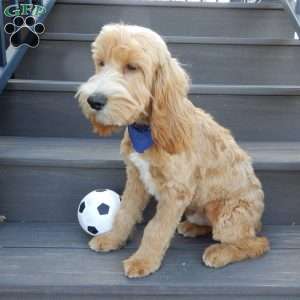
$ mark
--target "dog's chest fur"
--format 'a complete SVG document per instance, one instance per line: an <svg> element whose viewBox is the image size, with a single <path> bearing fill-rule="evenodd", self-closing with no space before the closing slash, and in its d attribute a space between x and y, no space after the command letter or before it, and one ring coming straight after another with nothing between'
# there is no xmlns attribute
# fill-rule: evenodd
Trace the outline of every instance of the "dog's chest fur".
<svg viewBox="0 0 300 300"><path fill-rule="evenodd" d="M159 194L157 191L156 186L150 171L150 162L145 159L140 154L136 152L132 152L129 156L130 161L134 164L139 171L140 175L140 178L149 194L153 195L156 199L157 200L159 200Z"/></svg>

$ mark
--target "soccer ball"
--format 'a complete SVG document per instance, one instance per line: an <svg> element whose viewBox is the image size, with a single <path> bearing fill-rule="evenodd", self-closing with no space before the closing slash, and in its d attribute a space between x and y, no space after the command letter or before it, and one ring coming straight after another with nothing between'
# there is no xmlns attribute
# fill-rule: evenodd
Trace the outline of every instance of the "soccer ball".
<svg viewBox="0 0 300 300"><path fill-rule="evenodd" d="M84 197L81 201L78 208L78 217L79 223L84 231L89 234L93 236L99 235L111 230L113 223L114 218L120 206L120 196L115 192L111 190L105 189L98 189L91 192Z"/></svg>

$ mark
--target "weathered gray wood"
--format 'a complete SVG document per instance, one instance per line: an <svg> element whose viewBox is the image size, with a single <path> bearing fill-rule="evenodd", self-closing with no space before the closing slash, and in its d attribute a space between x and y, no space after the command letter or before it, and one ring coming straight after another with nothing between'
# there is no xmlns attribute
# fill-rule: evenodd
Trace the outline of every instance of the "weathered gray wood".
<svg viewBox="0 0 300 300"><path fill-rule="evenodd" d="M72 294L97 295L103 299L107 299L108 295L134 295L142 297L144 295L155 295L160 298L166 295L182 296L187 295L193 296L204 295L236 296L240 295L257 296L298 296L300 291L299 283L300 279L300 253L298 249L294 250L289 249L273 250L265 256L255 260L239 263L216 270L207 268L201 264L201 251L195 250L172 249L168 251L161 269L150 277L140 280L130 280L123 276L121 261L129 256L134 251L125 249L107 254L100 254L84 249L29 249L1 248L0 254L4 261L0 264L0 272L5 275L0 278L0 294L12 292L33 293L42 292L64 295Z"/></svg>
<svg viewBox="0 0 300 300"><path fill-rule="evenodd" d="M299 117L300 113L300 96L272 95L273 96L252 95L209 95L195 94L190 96L194 104L202 108L208 112L221 124L231 130L233 134L238 140L247 141L297 141L300 127Z"/></svg>
<svg viewBox="0 0 300 300"><path fill-rule="evenodd" d="M284 38L293 37L293 29L285 11L276 3L263 3L256 5L247 5L239 3L232 3L224 5L215 5L204 3L183 3L173 2L171 5L167 2L161 2L137 1L131 5L126 2L113 3L110 1L103 1L74 3L75 2L57 2L53 12L48 20L46 24L47 32L90 33L97 33L104 24L123 21L130 24L135 24L152 28L162 34L167 35L212 36L258 37ZM76 22L69 22L71 16L76 16ZM84 16L89 15L88 19Z"/></svg>
<svg viewBox="0 0 300 300"><path fill-rule="evenodd" d="M207 95L273 95L277 96L284 95L295 95L295 96L300 94L300 85L229 85L207 84L191 84L190 87L189 94L194 95L200 94ZM59 92L57 91L66 92L76 92L80 84L84 83L80 81L67 81L45 80L37 80L15 79L10 79L7 85L6 90L15 91L46 91Z"/></svg>
<svg viewBox="0 0 300 300"><path fill-rule="evenodd" d="M64 167L91 168L113 168L117 169L125 167L124 166L120 153L120 140L108 140L104 138L94 139L41 138L5 137L0 137L0 164L5 165L35 166ZM300 143L280 143L276 142L265 143L249 142L247 143L240 143L242 148L248 151L254 161L254 165L257 170L300 171Z"/></svg>
<svg viewBox="0 0 300 300"><path fill-rule="evenodd" d="M300 267L299 263L300 233L299 226L266 226L264 232L270 239L272 246L271 252L258 259L235 264L222 269L215 270L204 267L200 260L205 247L214 242L210 238L185 239L176 235L166 255L163 265L159 271L151 276L140 280L130 280L124 277L121 264L122 260L132 254L137 247L141 236L141 228L134 234L133 239L124 249L106 254L96 253L87 249L88 237L81 230L77 224L13 223L8 223L0 226L0 254L2 258L0 266L0 273L5 275L0 277L0 299L94 299L146 299L150 300L159 299L169 300L174 299L230 299L296 299L299 293Z"/></svg>
<svg viewBox="0 0 300 300"><path fill-rule="evenodd" d="M2 165L0 171L1 189L0 193L1 197L0 209L1 213L7 216L8 220L14 221L63 222L74 222L77 217L77 210L79 202L88 192L102 186L116 191L121 192L124 186L125 176L123 169L89 168L76 168L38 167L30 166L26 167L4 166Z"/></svg>
<svg viewBox="0 0 300 300"><path fill-rule="evenodd" d="M81 139L37 138L7 137L0 137L0 163L4 165L12 165L56 167L92 168L102 168L119 169L124 167L120 153L120 140L94 139Z"/></svg>
<svg viewBox="0 0 300 300"><path fill-rule="evenodd" d="M6 223L0 225L0 248L61 248L84 249L88 249L87 241L91 238L81 230L78 223ZM300 249L300 226L265 225L261 234L269 238L273 250L278 249ZM203 251L203 249L213 242L210 236L205 236L197 238L184 238L177 233L174 237L170 246L171 249L199 250ZM144 230L144 225L138 225L132 238L126 245L125 248L134 249L138 247Z"/></svg>
<svg viewBox="0 0 300 300"><path fill-rule="evenodd" d="M71 294L65 295L57 294L58 293L47 294L43 291L39 293L29 294L24 295L24 293L12 292L7 293L0 295L0 299L7 300L20 300L18 299L27 300L67 300L82 300L82 296L79 292L78 295ZM239 296L229 295L231 296L215 295L212 296L208 295L201 296L197 295L197 300L214 300L218 299L227 300L252 300L254 296L237 295ZM147 295L143 295L142 298L144 300L158 300L162 299L165 300L171 300L175 299L182 300L195 300L195 295L189 296L191 295L164 295L159 297L156 295L151 296ZM114 295L106 295L100 294L104 299L115 300L119 299L126 300L141 300L141 296L127 295L118 296ZM282 296L273 295L267 298L266 296L255 296L255 300L259 300L274 299L282 300ZM84 300L97 300L101 299L99 295L90 296L85 293L84 296ZM297 300L300 298L297 296L285 296L284 299L287 300Z"/></svg>
<svg viewBox="0 0 300 300"><path fill-rule="evenodd" d="M300 85L300 80L298 74L299 70L300 58L299 44L285 45L259 45L240 42L240 44L233 44L229 42L222 44L218 44L217 39L214 45L212 41L200 43L170 42L169 47L174 57L178 58L184 65L186 70L191 76L194 83L209 84L283 84ZM16 72L16 78L47 80L65 80L78 81L85 80L91 76L93 72L92 62L90 56L90 42L82 41L63 41L43 40L39 46L38 51L32 50L28 52ZM71 49L76 49L76 51L68 51ZM41 64L45 67L40 68Z"/></svg>
<svg viewBox="0 0 300 300"><path fill-rule="evenodd" d="M190 2L176 1L178 2L161 0L160 1L154 0L125 0L127 1L119 0L57 0L56 3L59 4L65 4L94 5L109 5L114 6L116 5L128 6L163 7L168 7L173 8L173 7L209 8L224 8L228 9L237 8L253 9L257 10L262 9L278 9L282 11L283 7L280 3L280 0L260 0L259 3L251 3L250 1L246 3L242 0L235 0L229 3L215 2L196 2L188 1Z"/></svg>
<svg viewBox="0 0 300 300"><path fill-rule="evenodd" d="M1 213L7 216L8 220L15 221L21 221L74 222L77 218L76 213L78 205L83 196L92 190L101 187L109 188L121 193L124 187L125 175L123 169L81 168L52 167L8 166L1 165L0 173L1 187L1 196L0 209ZM264 186L266 207L264 217L265 224L299 224L300 212L298 200L300 197L300 172L291 171L281 172L256 171Z"/></svg>
<svg viewBox="0 0 300 300"><path fill-rule="evenodd" d="M32 91L20 92L4 92L0 97L0 135L22 136L75 137L95 138L96 136L92 131L91 125L84 117L79 108L78 101L74 98L75 92L46 92Z"/></svg>
<svg viewBox="0 0 300 300"><path fill-rule="evenodd" d="M276 142L272 143L264 142L260 143L252 142L245 143L240 143L242 148L248 151L254 160L254 165L257 170L267 170L296 171L300 169L300 154L299 143L278 143ZM276 161L276 166L274 165Z"/></svg>
<svg viewBox="0 0 300 300"><path fill-rule="evenodd" d="M141 300L141 296L129 295L109 295L101 293L101 296L97 295L90 295L86 291L83 296L81 291L77 294L57 293L50 293L48 294L42 290L41 292L37 292L31 293L24 295L23 291L19 292L20 293L11 291L7 293L3 293L0 295L0 299L7 300L54 300L82 300L84 296L84 300L97 300L101 299L118 300ZM209 296L211 295L197 295L197 300L215 300L219 299L226 300L252 300L254 296L237 295L239 296L232 295L228 296L218 295ZM144 300L171 300L175 299L182 300L195 300L195 295L163 295L158 297L157 295L143 295L142 298ZM273 295L267 298L266 296L255 296L255 300L260 300L273 299L282 300L282 296ZM284 300L297 300L300 298L297 296L284 296Z"/></svg>
<svg viewBox="0 0 300 300"><path fill-rule="evenodd" d="M97 300L101 299L118 300L141 300L141 295L111 295L100 293L94 295L90 295L86 290L83 294L83 291L77 293L46 293L45 289L40 289L43 291L25 294L21 291L20 293L11 291L0 295L0 299L7 300L54 300L82 300L84 296L84 300ZM229 296L225 295L197 295L196 299L199 300L254 300L253 296L249 295L242 295L231 295ZM143 295L142 298L144 300L174 300L172 299L181 300L195 300L195 296L196 295L159 295L161 296L153 295ZM281 295L263 296L259 296L255 295L255 300L264 300L268 299L281 300L283 299ZM297 300L300 298L297 296L285 296L284 295L284 300Z"/></svg>
<svg viewBox="0 0 300 300"><path fill-rule="evenodd" d="M0 193L1 197L0 206L0 211L12 221L31 221L74 222L76 218L76 212L77 206L82 197L90 191L100 187L110 188L120 193L123 189L125 178L124 165L120 157L117 140L93 139L88 140L78 139L50 139L16 138L2 137L0 141ZM270 144L266 143L256 144L243 144L253 157L256 170L263 184L266 196L266 209L264 217L265 224L299 224L300 208L296 199L300 199L300 168L299 143L282 144L278 143Z"/></svg>
<svg viewBox="0 0 300 300"><path fill-rule="evenodd" d="M222 87L218 87L192 86L189 96L196 106L200 106L208 112L221 124L230 129L238 140L247 141L300 141L300 123L298 122L300 113L300 91L295 87L278 90L266 87L258 90L235 87L226 89ZM98 138L92 131L90 123L86 120L80 110L74 95L77 84L71 83L64 85L59 85L56 92L55 87L55 82L43 85L43 83L28 83L29 88L24 81L19 84L12 84L11 88L17 89L4 92L0 97L0 135L23 136L28 136ZM115 134L116 138L122 134Z"/></svg>
<svg viewBox="0 0 300 300"><path fill-rule="evenodd" d="M247 38L217 37L182 36L174 35L169 36L161 36L167 43L174 43L197 44L202 43L200 44L217 45L221 44L236 45L259 45L288 46L299 45L299 41L295 39L281 39L259 38ZM41 38L42 40L51 41L62 41L93 42L97 35L93 33L89 34L85 33L67 33L64 32L60 33L45 33Z"/></svg>

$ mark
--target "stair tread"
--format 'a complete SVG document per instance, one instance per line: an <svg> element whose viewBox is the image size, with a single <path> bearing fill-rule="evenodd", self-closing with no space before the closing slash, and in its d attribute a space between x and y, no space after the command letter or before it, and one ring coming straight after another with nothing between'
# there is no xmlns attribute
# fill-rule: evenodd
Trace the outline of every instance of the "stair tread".
<svg viewBox="0 0 300 300"><path fill-rule="evenodd" d="M198 7L199 8L221 8L236 9L234 8L243 9L271 9L282 10L283 8L279 0L269 1L261 1L261 3L242 3L237 2L233 3L220 3L198 2L192 2L170 1L160 0L162 1L150 0L143 1L137 0L129 0L125 1L121 0L57 0L56 3L59 4L63 4L94 5L102 5L102 4L111 6L115 5L130 6L156 6L160 7L164 6L171 7L189 7L194 9Z"/></svg>
<svg viewBox="0 0 300 300"><path fill-rule="evenodd" d="M0 223L0 248L59 248L88 249L88 244L89 236L84 233L80 228L78 223L66 223L58 222L54 223L32 222L25 222L23 223L15 222ZM261 235L265 235L269 238L272 245L272 249L276 250L283 249L300 249L300 225L264 225ZM204 247L212 243L212 239L208 236L196 238L185 238L176 234L170 247L172 249L197 249L200 247ZM124 247L127 249L135 249L139 244L143 231L144 225L137 225L137 229L131 241Z"/></svg>
<svg viewBox="0 0 300 300"><path fill-rule="evenodd" d="M291 46L300 46L300 41L292 38L267 38L233 37L215 37L195 36L173 35L166 35L162 38L168 43L189 44L208 44L217 45L221 44L228 45L258 45ZM71 33L67 32L59 33L55 32L45 33L41 38L42 40L55 41L71 41L90 42L94 41L98 33Z"/></svg>
<svg viewBox="0 0 300 300"><path fill-rule="evenodd" d="M272 251L263 257L250 261L234 264L218 270L206 268L201 262L200 258L204 248L214 242L208 237L193 239L185 239L177 235L173 240L160 270L151 276L140 280L128 280L123 274L121 261L131 255L138 244L143 230L140 225L132 240L124 249L106 254L100 254L87 250L88 237L82 232L77 224L71 224L59 223L55 224L37 223L8 223L0 225L0 254L2 259L0 266L0 273L5 275L0 277L0 292L12 292L33 293L45 291L49 293L61 293L65 295L73 293L95 295L129 294L134 295L211 295L299 295L300 267L300 226L266 226L263 233L271 239Z"/></svg>
<svg viewBox="0 0 300 300"><path fill-rule="evenodd" d="M298 74L299 41L289 41L282 43L278 39L273 43L268 43L264 41L259 44L257 40L253 43L248 44L246 39L239 39L235 42L231 41L223 41L216 39L203 38L201 43L198 38L186 38L180 40L169 40L168 47L173 56L181 62L192 79L195 83L244 84L272 84L276 85L289 84L299 85L299 81L295 74ZM62 40L43 40L40 44L37 52L29 51L15 73L15 78L68 80L79 81L88 79L94 71L94 67L90 58L90 40L86 41ZM65 64L61 64L56 59L58 56L63 58ZM69 47L75 47L77 52L68 52ZM47 69L41 69L39 65L47 65Z"/></svg>
<svg viewBox="0 0 300 300"><path fill-rule="evenodd" d="M209 84L191 84L189 94L195 94L199 93L204 94L221 94L236 95L234 94L243 95L300 95L300 85L247 85ZM40 80L27 79L10 79L6 87L6 90L11 91L38 91L73 92L75 93L82 82L83 81Z"/></svg>
<svg viewBox="0 0 300 300"><path fill-rule="evenodd" d="M193 35L214 36L233 36L266 37L293 37L293 29L280 1L251 1L256 3L244 3L246 1L222 3L215 3L189 1L142 1L138 0L134 1L110 0L106 1L98 0L64 0L62 1L57 1L54 10L47 22L47 32L79 32L83 33L92 32L96 33L104 24L119 22L121 21L127 24L134 24L152 28L162 34L180 34L189 36ZM67 23L67 15L76 15L78 22ZM80 22L85 15L89 15L89 19L84 22ZM185 26L179 26L184 22Z"/></svg>
<svg viewBox="0 0 300 300"><path fill-rule="evenodd" d="M2 136L0 139L0 163L3 164L46 166L87 167L96 168L100 167L115 168L123 168L123 162L121 157L119 148L120 140L108 138L90 139L62 138L42 138L20 137L10 137ZM248 151L252 157L256 169L277 170L300 170L300 142L241 142L242 147Z"/></svg>

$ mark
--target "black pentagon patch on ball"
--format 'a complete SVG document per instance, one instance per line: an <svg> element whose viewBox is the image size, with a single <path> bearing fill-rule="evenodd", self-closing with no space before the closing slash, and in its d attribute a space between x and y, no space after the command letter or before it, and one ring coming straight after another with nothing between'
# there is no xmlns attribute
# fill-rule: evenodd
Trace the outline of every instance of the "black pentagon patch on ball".
<svg viewBox="0 0 300 300"><path fill-rule="evenodd" d="M107 190L105 189L99 189L95 190L95 192L103 192Z"/></svg>
<svg viewBox="0 0 300 300"><path fill-rule="evenodd" d="M109 206L106 204L103 203L99 205L98 208L97 208L100 215L104 215L108 214L109 210Z"/></svg>
<svg viewBox="0 0 300 300"><path fill-rule="evenodd" d="M79 212L82 213L84 211L85 207L85 202L82 202L79 207Z"/></svg>
<svg viewBox="0 0 300 300"><path fill-rule="evenodd" d="M98 230L93 226L88 226L87 229L91 234L97 234L98 232Z"/></svg>

